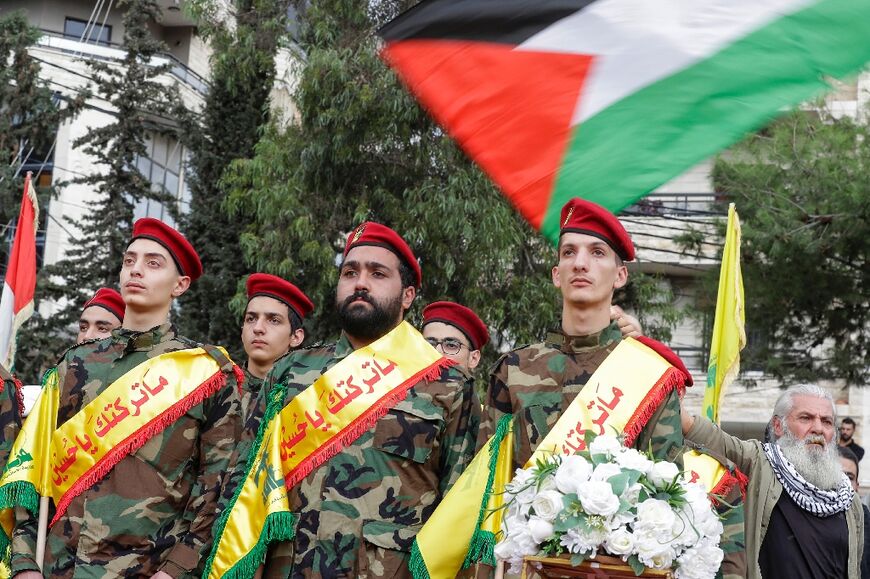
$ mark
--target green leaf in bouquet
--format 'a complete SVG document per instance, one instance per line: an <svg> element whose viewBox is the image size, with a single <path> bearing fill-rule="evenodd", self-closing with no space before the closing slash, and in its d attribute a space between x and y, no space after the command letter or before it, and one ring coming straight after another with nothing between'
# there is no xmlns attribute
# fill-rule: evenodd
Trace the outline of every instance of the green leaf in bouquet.
<svg viewBox="0 0 870 579"><path fill-rule="evenodd" d="M640 576L645 570L645 566L639 559L637 555L631 555L627 560L628 565L631 567L636 576Z"/></svg>
<svg viewBox="0 0 870 579"><path fill-rule="evenodd" d="M579 527L585 527L587 515L585 513L573 514L568 514L563 512L553 521L554 531L564 533L571 529L575 529Z"/></svg>
<svg viewBox="0 0 870 579"><path fill-rule="evenodd" d="M577 553L572 555L570 560L572 566L576 567L582 564L588 557L588 552Z"/></svg>
<svg viewBox="0 0 870 579"><path fill-rule="evenodd" d="M544 542L541 546L541 552L549 556L558 556L562 554L566 550L564 546L560 544L560 537L556 536Z"/></svg>
<svg viewBox="0 0 870 579"><path fill-rule="evenodd" d="M611 486L613 493L618 497L625 493L628 488L638 482L642 474L640 471L630 469L626 469L620 473L612 476L608 479L607 479Z"/></svg>

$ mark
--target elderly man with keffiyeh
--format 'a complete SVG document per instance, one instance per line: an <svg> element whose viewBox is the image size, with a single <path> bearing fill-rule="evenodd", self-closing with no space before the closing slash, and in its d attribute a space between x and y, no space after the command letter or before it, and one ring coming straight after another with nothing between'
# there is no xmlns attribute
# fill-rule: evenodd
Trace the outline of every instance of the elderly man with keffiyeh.
<svg viewBox="0 0 870 579"><path fill-rule="evenodd" d="M724 455L749 477L746 502L745 531L749 579L788 577L792 579L858 578L863 545L863 511L847 477L842 472L835 443L836 419L832 396L820 387L808 385L790 388L779 397L768 425L768 442L744 441L725 433L707 419L682 412L682 427L686 439Z"/></svg>

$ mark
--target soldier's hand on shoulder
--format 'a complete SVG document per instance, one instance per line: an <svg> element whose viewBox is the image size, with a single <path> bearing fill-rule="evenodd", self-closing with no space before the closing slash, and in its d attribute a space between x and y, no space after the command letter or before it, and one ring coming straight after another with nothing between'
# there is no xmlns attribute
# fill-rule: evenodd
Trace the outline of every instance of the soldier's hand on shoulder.
<svg viewBox="0 0 870 579"><path fill-rule="evenodd" d="M635 338L642 335L642 328L638 319L624 312L624 311L621 307L612 305L610 311L610 317L611 321L616 321L623 337L631 337Z"/></svg>

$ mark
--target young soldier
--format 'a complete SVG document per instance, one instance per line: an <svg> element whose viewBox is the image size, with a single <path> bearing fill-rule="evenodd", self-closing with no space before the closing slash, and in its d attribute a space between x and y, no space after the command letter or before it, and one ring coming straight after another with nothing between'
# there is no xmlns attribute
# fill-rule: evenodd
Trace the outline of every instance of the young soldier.
<svg viewBox="0 0 870 579"><path fill-rule="evenodd" d="M108 338L112 331L121 326L124 318L125 306L123 299L120 293L113 289L104 287L97 290L94 296L84 304L79 320L79 330L76 341L80 343L88 340Z"/></svg>
<svg viewBox="0 0 870 579"><path fill-rule="evenodd" d="M238 382L241 372L222 350L181 338L168 320L172 300L182 295L203 272L197 252L182 235L159 220L147 218L134 223L132 239L124 255L119 280L126 310L122 327L112 332L111 338L72 347L56 367L58 407L54 440L62 440L62 448L51 447L50 456L34 456L34 462L50 467L54 497L43 572L47 577L182 577L194 572L211 545L217 502L226 474L234 465L231 457L240 433ZM20 579L43 577L35 560L36 515L16 506L16 525L13 539L12 570Z"/></svg>
<svg viewBox="0 0 870 579"><path fill-rule="evenodd" d="M251 401L257 397L266 376L278 359L297 347L304 341L305 333L302 323L305 317L313 310L314 306L310 299L293 284L279 277L263 273L255 273L250 275L246 283L248 301L243 322L241 337L248 359L245 369L245 380L242 407L245 418Z"/></svg>
<svg viewBox="0 0 870 579"><path fill-rule="evenodd" d="M563 300L561 329L548 334L545 342L511 351L499 360L492 373L487 400L490 424L495 424L503 414L514 414L517 421L515 462L517 467L523 466L568 406L581 391L595 371L622 340L618 320L611 321L612 294L627 283L628 273L624 262L633 260L635 253L631 239L616 217L599 205L580 199L572 199L562 209L561 230L556 263L552 270L552 283L560 290ZM657 393L659 401L636 438L635 446L646 450L650 445L658 458L675 459L683 443L680 428L679 399L675 383Z"/></svg>
<svg viewBox="0 0 870 579"><path fill-rule="evenodd" d="M552 283L560 290L563 300L561 329L548 334L545 342L511 351L498 361L491 376L487 398L490 426L507 413L516 417L514 466L522 468L576 398L586 393L585 388L591 377L619 345L625 336L636 332L625 324L620 312L612 312L613 292L627 283L628 273L624 262L634 260L635 252L631 239L617 218L601 206L575 197L563 207L556 265L552 268ZM651 449L657 459L681 462L685 448L682 434L679 394L692 379L679 357L664 345L641 335L637 340L655 352L666 365L671 378L663 383L652 381L643 384L634 377L617 382L620 393L642 401L635 407L629 406L627 414L632 425L630 444L641 450ZM596 414L602 419L619 405L616 386L608 384L593 384L595 392L601 391L587 414L580 413L583 429L612 432L614 428L628 435L618 421L590 421ZM735 566L743 565L742 542L742 513L740 509L726 525L726 533L734 545L725 548L734 552ZM571 430L575 439L563 441L575 447L582 444L582 431ZM627 370L634 366L630 358L624 365ZM573 419L579 430L581 426L576 413Z"/></svg>
<svg viewBox="0 0 870 579"><path fill-rule="evenodd" d="M481 358L481 351L490 338L486 326L472 309L452 302L440 301L429 304L423 311L422 333L425 339L445 356L454 360L459 367L471 373L478 365Z"/></svg>
<svg viewBox="0 0 870 579"><path fill-rule="evenodd" d="M409 246L396 232L382 225L370 222L360 225L348 238L340 269L336 295L336 309L343 332L337 343L296 351L277 361L260 396L281 408L281 417L293 415L280 440L282 454L300 462L298 470L279 473L294 527L273 530L293 539L272 545L265 556L264 577L307 578L409 577L410 550L417 531L473 456L480 410L471 381L454 369L403 319L421 284L421 270ZM255 463L250 476L259 476L260 468ZM234 506L226 528L232 531ZM298 399L311 402L297 409ZM221 576L213 567L210 576Z"/></svg>

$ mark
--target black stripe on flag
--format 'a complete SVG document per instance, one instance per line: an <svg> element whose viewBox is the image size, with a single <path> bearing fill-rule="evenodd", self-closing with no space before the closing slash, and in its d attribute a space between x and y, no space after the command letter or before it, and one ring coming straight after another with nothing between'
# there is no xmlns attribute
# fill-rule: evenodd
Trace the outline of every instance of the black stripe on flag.
<svg viewBox="0 0 870 579"><path fill-rule="evenodd" d="M517 45L558 21L592 4L593 0L424 0L382 27L379 32L386 42L414 39L445 39L490 42Z"/></svg>

